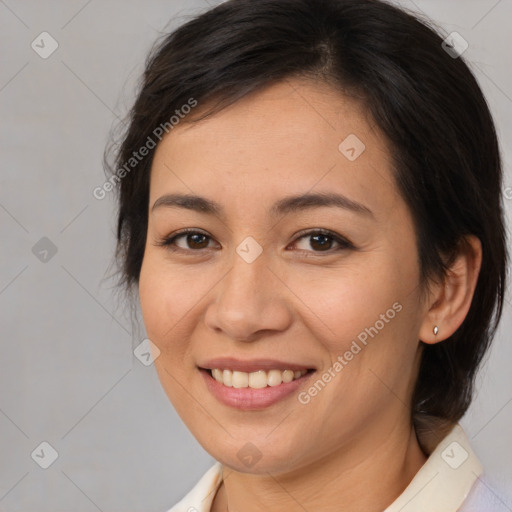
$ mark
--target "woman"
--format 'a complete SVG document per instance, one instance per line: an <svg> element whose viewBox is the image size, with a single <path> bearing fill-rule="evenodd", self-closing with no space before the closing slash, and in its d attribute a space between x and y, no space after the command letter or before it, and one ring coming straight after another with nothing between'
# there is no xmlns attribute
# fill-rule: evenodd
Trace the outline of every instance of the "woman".
<svg viewBox="0 0 512 512"><path fill-rule="evenodd" d="M136 287L160 382L176 410L201 445L218 461L172 511L418 511L472 510L487 487L481 480L482 468L458 422L471 402L475 373L491 341L502 309L506 272L506 250L501 199L502 174L495 128L482 93L461 56L461 38L443 39L423 23L395 7L376 0L231 0L195 18L165 38L151 54L111 178L119 184L118 254L124 286Z"/></svg>

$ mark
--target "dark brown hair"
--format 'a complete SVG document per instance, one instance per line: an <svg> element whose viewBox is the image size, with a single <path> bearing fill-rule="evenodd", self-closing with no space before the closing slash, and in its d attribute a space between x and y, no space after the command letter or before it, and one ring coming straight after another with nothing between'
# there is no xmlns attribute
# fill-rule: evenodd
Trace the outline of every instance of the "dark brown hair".
<svg viewBox="0 0 512 512"><path fill-rule="evenodd" d="M428 23L384 2L376 0L230 0L191 20L161 40L148 57L138 96L130 113L129 123L113 165L108 166L111 177L120 178L119 170L155 133L155 129L166 124L174 113L193 99L201 105L214 105L203 115L212 115L246 95L291 77L304 77L329 84L361 101L388 141L392 155L397 186L410 209L415 225L423 286L445 274L448 263L468 234L477 235L483 246L483 261L471 308L461 327L447 340L433 345L424 345L418 378L411 405L412 418L418 428L434 416L452 423L460 419L471 403L475 374L494 335L503 306L507 258L502 199L502 171L495 127L480 87L462 57L455 58L442 47L443 38ZM120 267L120 284L130 291L139 279L147 231L150 170L154 149L118 182L118 224L116 257Z"/></svg>

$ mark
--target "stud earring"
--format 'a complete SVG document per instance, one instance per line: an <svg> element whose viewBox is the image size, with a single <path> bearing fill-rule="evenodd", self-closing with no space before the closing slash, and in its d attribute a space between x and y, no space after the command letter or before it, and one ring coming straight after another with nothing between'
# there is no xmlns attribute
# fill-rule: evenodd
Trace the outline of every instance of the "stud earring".
<svg viewBox="0 0 512 512"><path fill-rule="evenodd" d="M439 331L439 329L437 325L435 327L434 325L433 331L434 335L437 335Z"/></svg>

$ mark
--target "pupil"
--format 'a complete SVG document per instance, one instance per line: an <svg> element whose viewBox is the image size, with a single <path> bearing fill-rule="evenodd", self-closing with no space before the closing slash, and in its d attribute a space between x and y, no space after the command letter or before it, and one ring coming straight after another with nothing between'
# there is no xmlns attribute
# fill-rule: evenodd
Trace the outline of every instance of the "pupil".
<svg viewBox="0 0 512 512"><path fill-rule="evenodd" d="M313 235L312 237L315 242L313 243L312 244L313 247L318 240L319 238L324 240L319 244L320 249L325 249L327 244L328 246L330 242L330 241L328 236L320 234L321 235Z"/></svg>
<svg viewBox="0 0 512 512"><path fill-rule="evenodd" d="M202 238L203 238L203 243L206 238L206 235L198 234L191 234L193 235L189 235L189 242L192 238L192 245L197 244L201 245L201 241L199 241L198 242L198 238L199 236L199 240Z"/></svg>

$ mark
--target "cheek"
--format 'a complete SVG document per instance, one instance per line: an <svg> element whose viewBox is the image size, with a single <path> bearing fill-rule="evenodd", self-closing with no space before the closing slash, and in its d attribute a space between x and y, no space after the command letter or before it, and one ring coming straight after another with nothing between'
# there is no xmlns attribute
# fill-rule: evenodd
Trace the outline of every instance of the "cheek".
<svg viewBox="0 0 512 512"><path fill-rule="evenodd" d="M191 318L189 300L193 294L188 292L184 293L184 286L189 286L184 280L181 273L176 271L170 272L170 267L150 249L145 254L139 280L139 298L143 320L148 338L157 346L160 351L159 357L154 361L154 365L164 390L170 400L179 411L187 410L186 399L183 393L183 387L187 381L186 368L184 362L187 358L189 333Z"/></svg>
<svg viewBox="0 0 512 512"><path fill-rule="evenodd" d="M149 248L145 254L141 269L139 284L139 298L143 320L148 338L158 347L161 353L154 363L167 392L172 394L182 388L169 374L176 378L181 382L186 382L186 373L195 370L192 354L194 337L201 325L206 306L221 274L218 269L200 269L195 265L185 265L179 266L170 262L162 252ZM179 398L173 397L173 403Z"/></svg>
<svg viewBox="0 0 512 512"><path fill-rule="evenodd" d="M139 298L145 326L149 337L153 336L161 349L167 349L168 340L178 338L175 334L178 330L182 329L181 325L187 323L187 316L193 314L193 308L208 289L197 276L190 276L172 266L161 256L150 249L146 252L142 265L139 282Z"/></svg>
<svg viewBox="0 0 512 512"><path fill-rule="evenodd" d="M379 379L398 391L405 393L414 368L413 362L418 346L417 338L419 310L418 284L419 274L415 259L414 247L400 254L389 249L372 252L357 259L357 263L334 269L329 275L325 274L319 279L302 277L294 283L294 289L314 314L305 315L309 320L307 327L322 345L329 358L323 372L338 362L338 366L330 371L339 376L333 380L338 383L331 387L332 399L336 402L341 395L358 410L363 400L373 404L389 392Z"/></svg>
<svg viewBox="0 0 512 512"><path fill-rule="evenodd" d="M331 351L343 350L345 344L376 324L379 331L389 331L389 325L401 323L401 317L408 316L416 297L415 288L407 283L415 283L417 278L415 271L402 265L376 261L369 257L367 263L357 262L357 269L349 267L334 269L332 273L315 276L295 277L296 281L290 284L313 314L306 315L316 324L315 330L330 345Z"/></svg>
<svg viewBox="0 0 512 512"><path fill-rule="evenodd" d="M412 376L415 370L414 361L417 349L417 295L415 291L411 293L411 285L416 275L413 264L409 267L389 263L378 266L374 260L365 271L337 271L328 282L328 290L317 282L315 286L308 285L304 280L297 295L306 297L315 314L307 327L322 346L328 359L318 375L327 385L313 383L302 398L304 404L309 399L319 417L329 415L333 420L326 425L325 436L342 434L346 431L338 428L340 424L349 429L373 417L389 407L403 407L398 395L406 404Z"/></svg>

